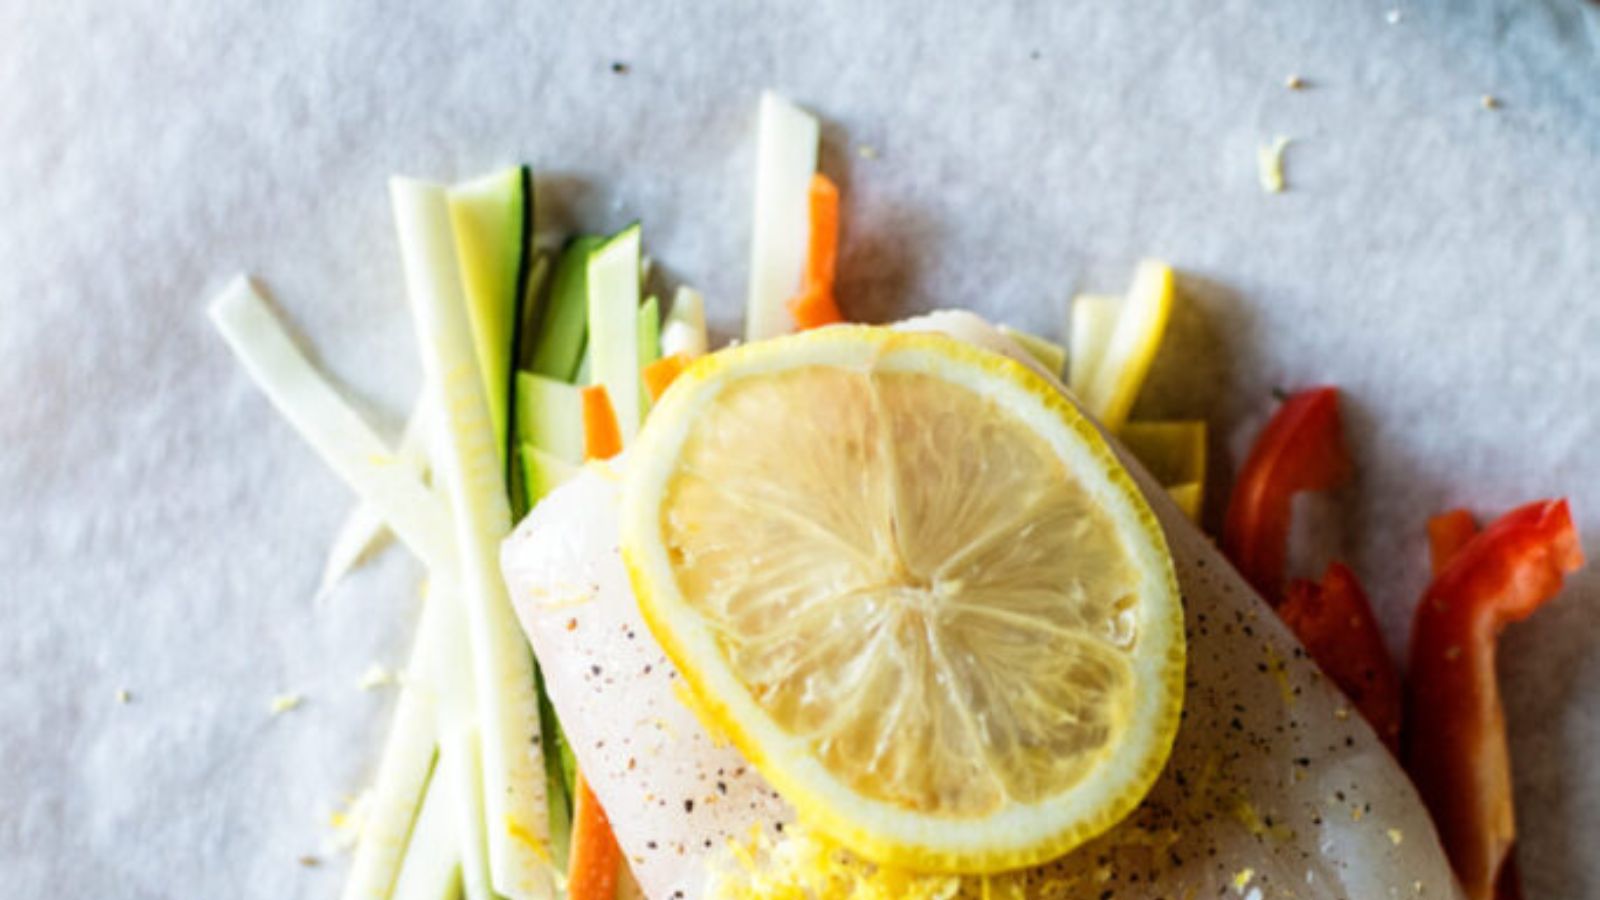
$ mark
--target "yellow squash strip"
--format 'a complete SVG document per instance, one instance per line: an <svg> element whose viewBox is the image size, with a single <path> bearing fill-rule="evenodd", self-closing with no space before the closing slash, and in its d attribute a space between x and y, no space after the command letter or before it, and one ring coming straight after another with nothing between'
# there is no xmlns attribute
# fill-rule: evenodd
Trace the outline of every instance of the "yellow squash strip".
<svg viewBox="0 0 1600 900"><path fill-rule="evenodd" d="M1084 388L1078 395L1090 413L1113 433L1118 432L1126 421L1163 337L1174 296L1174 278L1171 269L1162 262L1147 260L1140 263L1128 294L1117 311L1116 323Z"/></svg>

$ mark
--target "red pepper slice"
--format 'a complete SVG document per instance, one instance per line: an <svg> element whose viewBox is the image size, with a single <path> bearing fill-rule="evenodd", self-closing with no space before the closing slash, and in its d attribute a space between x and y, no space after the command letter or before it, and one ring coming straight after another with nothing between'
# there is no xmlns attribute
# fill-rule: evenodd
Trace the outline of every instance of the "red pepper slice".
<svg viewBox="0 0 1600 900"><path fill-rule="evenodd" d="M1558 593L1565 574L1582 566L1583 554L1566 500L1534 502L1506 514L1463 545L1429 586L1415 614L1411 641L1405 763L1440 832L1441 839L1469 900L1515 897L1515 875L1507 875L1515 836L1510 765L1503 710L1495 672L1496 639L1508 624L1525 618Z"/></svg>
<svg viewBox="0 0 1600 900"><path fill-rule="evenodd" d="M1282 600L1293 495L1302 491L1330 489L1346 479L1351 465L1343 443L1337 388L1321 387L1297 393L1284 402L1253 446L1232 493L1223 532L1223 551L1250 583L1272 603Z"/></svg>
<svg viewBox="0 0 1600 900"><path fill-rule="evenodd" d="M1433 577L1438 577L1459 552L1479 531L1476 521L1470 512L1464 509L1455 509L1433 517L1428 522L1431 568Z"/></svg>
<svg viewBox="0 0 1600 900"><path fill-rule="evenodd" d="M1382 634L1366 595L1354 573L1344 563L1332 562L1319 583L1298 578L1289 585L1285 602L1277 609L1280 616L1302 642L1315 662L1353 702L1356 708L1392 751L1397 753L1403 715L1403 696L1399 673L1384 644Z"/></svg>

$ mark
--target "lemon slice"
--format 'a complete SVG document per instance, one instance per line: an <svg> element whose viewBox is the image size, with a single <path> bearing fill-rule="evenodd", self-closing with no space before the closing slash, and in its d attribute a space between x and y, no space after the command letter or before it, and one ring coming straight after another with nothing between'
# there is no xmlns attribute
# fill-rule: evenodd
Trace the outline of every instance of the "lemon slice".
<svg viewBox="0 0 1600 900"><path fill-rule="evenodd" d="M630 454L622 511L622 549L644 617L693 691L693 706L712 732L726 735L814 828L874 862L933 872L990 872L1044 862L1101 832L1132 810L1156 778L1170 750L1181 706L1184 657L1181 609L1170 558L1153 515L1094 428L1046 381L1013 361L939 336L842 325L723 351L695 363L663 397Z"/></svg>

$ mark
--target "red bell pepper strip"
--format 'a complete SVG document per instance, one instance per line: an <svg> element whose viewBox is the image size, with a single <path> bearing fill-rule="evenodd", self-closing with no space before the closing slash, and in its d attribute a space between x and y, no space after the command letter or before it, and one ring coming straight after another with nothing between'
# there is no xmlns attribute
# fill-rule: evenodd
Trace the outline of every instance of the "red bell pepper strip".
<svg viewBox="0 0 1600 900"><path fill-rule="evenodd" d="M1351 467L1343 442L1337 388L1321 387L1297 393L1284 402L1253 446L1232 492L1223 532L1223 551L1250 583L1273 604L1282 600L1293 495L1301 491L1328 490L1346 479Z"/></svg>
<svg viewBox="0 0 1600 900"><path fill-rule="evenodd" d="M1432 517L1427 524L1429 539L1432 577L1438 577L1459 552L1479 531L1476 521L1470 512L1464 509L1456 509Z"/></svg>
<svg viewBox="0 0 1600 900"><path fill-rule="evenodd" d="M1584 562L1579 540L1566 500L1536 502L1507 513L1465 544L1434 579L1417 608L1411 638L1405 765L1430 811L1468 900L1503 900L1516 895L1515 875L1507 873L1515 836L1511 775L1504 714L1495 671L1496 639L1508 624L1526 618L1558 592L1566 575Z"/></svg>
<svg viewBox="0 0 1600 900"><path fill-rule="evenodd" d="M1403 696L1400 675L1383 642L1382 633L1370 607L1368 599L1354 573L1343 563L1333 562L1318 583L1299 578L1290 583L1285 601L1277 610L1281 618L1291 628L1316 663L1348 697L1389 748L1397 754L1403 717Z"/></svg>

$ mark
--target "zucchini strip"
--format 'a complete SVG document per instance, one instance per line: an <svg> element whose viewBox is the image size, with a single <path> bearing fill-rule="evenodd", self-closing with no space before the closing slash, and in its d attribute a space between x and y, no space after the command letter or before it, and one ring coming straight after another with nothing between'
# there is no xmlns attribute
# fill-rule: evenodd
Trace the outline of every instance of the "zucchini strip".
<svg viewBox="0 0 1600 900"><path fill-rule="evenodd" d="M552 895L548 853L549 829L539 713L532 656L516 622L498 566L499 544L511 530L511 512L481 376L474 353L443 188L404 178L391 179L391 192L408 292L427 382L441 415L435 468L452 506L460 562L457 584L464 605L482 756L482 794L493 891L515 900Z"/></svg>
<svg viewBox="0 0 1600 900"><path fill-rule="evenodd" d="M427 592L389 735L386 741L372 793L371 805L357 843L351 869L341 896L342 900L382 900L388 896L418 842L413 829L426 793L434 793L429 785L436 758L436 716L434 688L439 655L436 647L448 617L450 598Z"/></svg>
<svg viewBox="0 0 1600 900"><path fill-rule="evenodd" d="M1099 349L1100 356L1087 386L1079 398L1109 432L1118 433L1126 421L1151 366L1164 334L1174 297L1174 276L1169 266L1154 260L1145 260L1139 264L1129 291L1116 313L1114 327Z"/></svg>
<svg viewBox="0 0 1600 900"><path fill-rule="evenodd" d="M765 91L760 102L751 256L746 317L746 339L753 341L793 332L795 324L786 303L799 292L809 244L809 191L817 166L820 127L817 119L776 94Z"/></svg>
<svg viewBox="0 0 1600 900"><path fill-rule="evenodd" d="M667 356L682 353L692 358L704 355L709 347L703 296L691 288L680 286L676 291L670 311L663 321L660 340L662 356Z"/></svg>
<svg viewBox="0 0 1600 900"><path fill-rule="evenodd" d="M474 344L497 445L508 454L509 400L517 318L531 260L531 178L524 167L516 166L449 188L447 195L448 210Z"/></svg>
<svg viewBox="0 0 1600 900"><path fill-rule="evenodd" d="M583 437L580 388L570 384L522 371L518 376L516 422L516 432L519 442L529 444L573 466L581 465L583 458ZM530 505L535 496L531 490L528 494Z"/></svg>
<svg viewBox="0 0 1600 900"><path fill-rule="evenodd" d="M461 872L459 846L455 831L453 799L448 782L436 770L429 782L420 812L417 818L392 895L392 900L456 900L461 894Z"/></svg>
<svg viewBox="0 0 1600 900"><path fill-rule="evenodd" d="M605 386L625 445L638 433L642 415L638 328L640 304L639 262L640 254L640 227L636 224L624 229L589 256L587 277L589 349L593 382Z"/></svg>
<svg viewBox="0 0 1600 900"><path fill-rule="evenodd" d="M361 502L349 513L337 533L328 555L317 593L319 599L326 597L340 581L382 543L389 532L381 511L371 504ZM429 432L430 419L424 399L420 397L414 405L394 454L401 464L412 469L420 480L427 476L427 436Z"/></svg>
<svg viewBox="0 0 1600 900"><path fill-rule="evenodd" d="M375 508L401 541L434 572L450 572L457 562L446 508L395 455L315 368L294 343L269 307L245 277L238 277L224 290L208 309L212 321L252 379L285 418L363 501Z"/></svg>
<svg viewBox="0 0 1600 900"><path fill-rule="evenodd" d="M1081 402L1086 402L1090 386L1116 325L1120 297L1084 294L1074 298L1070 314L1070 332L1068 366L1068 387Z"/></svg>

